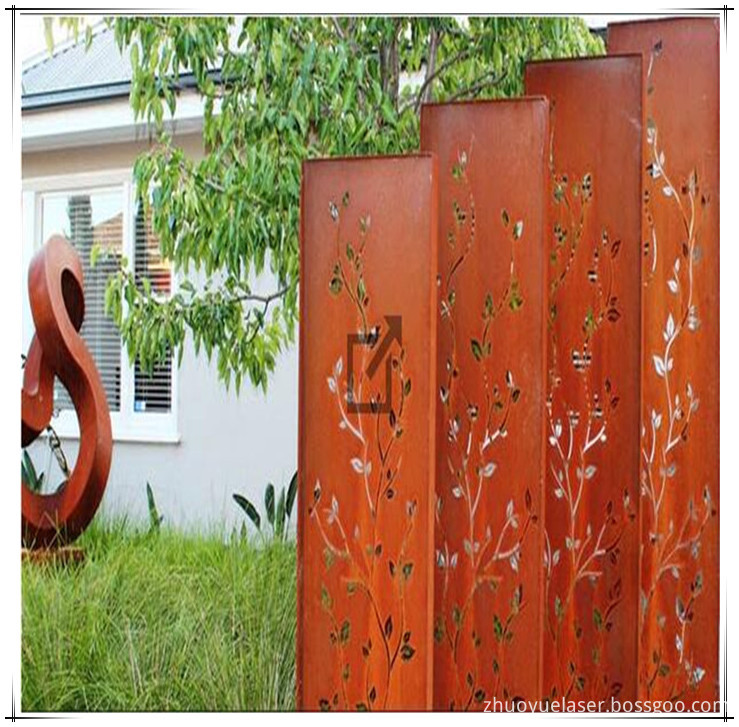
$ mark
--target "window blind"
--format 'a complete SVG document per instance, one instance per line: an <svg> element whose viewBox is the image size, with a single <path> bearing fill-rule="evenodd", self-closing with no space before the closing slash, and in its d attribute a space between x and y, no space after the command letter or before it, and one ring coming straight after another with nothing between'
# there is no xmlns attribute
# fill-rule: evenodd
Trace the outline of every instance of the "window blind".
<svg viewBox="0 0 739 727"><path fill-rule="evenodd" d="M155 234L151 222L151 209L146 209L140 200L136 204L135 223L134 274L137 285L143 286L145 279L149 281L152 291L157 297L166 298L171 294L171 269L169 263L160 254L159 239ZM134 367L134 411L139 412L170 412L172 405L172 359L170 354L166 360L153 366L152 371L145 371L137 361Z"/></svg>
<svg viewBox="0 0 739 727"><path fill-rule="evenodd" d="M81 333L97 365L111 411L121 411L121 339L113 320L104 313L105 290L108 278L120 268L123 246L123 196L121 190L103 190L95 192L45 195L42 199L42 241L61 231L79 252L83 268L85 301L85 316ZM67 390L57 381L55 385L54 399L56 409L74 409ZM101 251L95 266L91 267L91 251L97 244Z"/></svg>

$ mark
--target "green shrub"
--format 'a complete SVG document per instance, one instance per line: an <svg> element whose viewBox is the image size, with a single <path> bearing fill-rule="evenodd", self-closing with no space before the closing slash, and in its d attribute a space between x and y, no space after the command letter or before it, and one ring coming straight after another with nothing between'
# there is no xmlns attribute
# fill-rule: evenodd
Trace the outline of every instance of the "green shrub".
<svg viewBox="0 0 739 727"><path fill-rule="evenodd" d="M275 500L275 489L273 483L268 483L264 492L264 499L265 511L271 530L271 538L281 540L287 540L289 533L289 523L297 492L297 482L298 474L295 472L287 488L281 488L279 498ZM233 493L233 499L246 514L260 533L262 533L262 519L255 505L246 497L238 493Z"/></svg>
<svg viewBox="0 0 739 727"><path fill-rule="evenodd" d="M24 711L190 710L285 710L294 708L295 670L295 547L277 539L258 547L243 539L212 536L181 535L163 527L157 537L135 531L123 521L101 525L95 522L80 541L87 558L78 566L24 564L22 570L22 707Z"/></svg>

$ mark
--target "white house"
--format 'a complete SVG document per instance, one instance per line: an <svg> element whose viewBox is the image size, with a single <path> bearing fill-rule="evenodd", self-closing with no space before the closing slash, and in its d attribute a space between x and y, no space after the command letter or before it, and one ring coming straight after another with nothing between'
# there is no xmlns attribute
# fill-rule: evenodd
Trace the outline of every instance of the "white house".
<svg viewBox="0 0 739 727"><path fill-rule="evenodd" d="M59 46L55 52L25 64L22 75L22 141L24 302L22 352L26 352L33 332L25 282L27 266L35 250L53 233L60 232L70 238L82 254L85 276L86 316L83 332L101 373L111 409L114 443L112 467L102 511L141 520L147 513L146 482L151 483L159 510L169 524L202 528L239 524L245 518L230 496L237 491L260 503L263 489L268 480L279 486L288 483L297 463L297 344L281 356L266 396L246 385L239 396L219 383L216 369L187 345L181 366L164 364L149 377L130 364L116 329L103 312L105 276L125 257L137 273L148 276L161 295L166 296L179 284L167 263L159 258L157 244L135 198L132 171L134 160L151 142L147 124L135 121L128 102L130 66L127 56L119 53L111 30L100 29L86 53L84 40ZM186 76L176 115L168 122L178 144L195 158L202 153L202 112L199 96L186 88L191 79ZM77 421L63 388L56 397L59 414L52 420L70 464L74 461L78 440ZM39 441L30 448L37 469L58 480L60 475L47 443ZM102 245L108 253L104 267L89 267L89 250L94 245Z"/></svg>

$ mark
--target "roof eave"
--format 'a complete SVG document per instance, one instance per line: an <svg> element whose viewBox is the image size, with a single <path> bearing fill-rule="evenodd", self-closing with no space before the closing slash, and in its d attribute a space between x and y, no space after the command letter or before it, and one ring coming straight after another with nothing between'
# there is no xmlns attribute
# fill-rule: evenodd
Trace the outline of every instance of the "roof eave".
<svg viewBox="0 0 739 727"><path fill-rule="evenodd" d="M116 98L129 95L131 85L129 81L119 83L79 88L63 89L58 91L33 94L24 94L21 98L21 112L83 103L93 101L98 101Z"/></svg>
<svg viewBox="0 0 739 727"><path fill-rule="evenodd" d="M107 99L114 99L129 95L131 87L131 80L127 80L119 82L63 89L46 92L21 94L21 111L28 111L80 104L93 101L103 101ZM193 74L189 72L181 74L174 84L176 90L181 91L197 87L197 83ZM208 73L215 82L220 82L220 73L217 69Z"/></svg>

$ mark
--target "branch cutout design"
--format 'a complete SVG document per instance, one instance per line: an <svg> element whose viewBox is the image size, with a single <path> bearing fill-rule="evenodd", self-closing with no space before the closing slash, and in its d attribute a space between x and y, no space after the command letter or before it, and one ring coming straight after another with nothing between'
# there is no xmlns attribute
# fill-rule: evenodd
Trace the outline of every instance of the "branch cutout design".
<svg viewBox="0 0 739 727"><path fill-rule="evenodd" d="M548 328L549 344L547 412L548 439L547 506L552 518L566 523L564 539L555 542L549 532L545 532L544 565L547 644L554 665L545 682L545 696L552 699L605 699L618 696L622 686L609 672L604 652L613 626L613 616L623 596L620 578L604 589L599 587L607 565L616 566L620 555L619 544L625 529L637 516L627 488L619 503L610 498L597 519L588 511L587 502L600 483L596 452L607 445L609 429L615 417L620 398L610 378L593 375L592 361L600 339L609 327L617 325L622 314L614 278L621 242L603 228L595 240L586 234L587 220L597 184L590 172L578 178L556 171L552 157L551 166L553 199L557 212L553 228L548 301ZM558 321L562 309L572 306L567 290L576 285L589 286L591 303L581 313L580 334L568 355L559 348ZM585 281L574 277L576 263L584 255L590 259ZM568 387L563 386L563 367L568 367Z"/></svg>
<svg viewBox="0 0 739 727"><path fill-rule="evenodd" d="M352 445L350 468L364 494L356 523L351 530L345 521L336 495L326 504L321 481L316 480L308 516L319 532L324 545L324 570L341 569L340 584L353 599L359 599L369 611L373 626L366 633L354 632L351 618L337 614L334 595L324 582L321 586L321 603L330 625L329 637L340 667L340 679L318 703L321 710L335 709L369 711L388 708L391 690L399 669L414 658L417 647L407 619L406 592L414 577L414 563L406 553L416 523L417 500L403 498L401 470L406 403L411 394L412 381L405 373L406 350L396 344L389 355L393 400L398 403L384 412L381 399L382 392L371 392L368 411L356 406L369 392L368 361L381 339L382 325L373 321L363 265L365 248L371 235L371 216L360 218L357 243L343 243L342 214L350 206L350 194L347 190L339 204L331 200L327 209L334 224L336 256L329 287L334 296L348 298L356 313L358 339L363 344L359 365L353 368L353 380L349 376L340 355L326 379L328 393L335 400L338 425ZM390 519L403 532L399 548L393 553L380 536ZM347 654L350 649L361 649L363 674L352 674ZM390 599L383 589L388 575L391 583ZM351 698L355 693L361 693L361 699Z"/></svg>
<svg viewBox="0 0 739 727"><path fill-rule="evenodd" d="M480 328L473 331L463 330L455 312L459 300L468 294L458 278L478 240L476 206L468 175L472 154L472 144L468 150L460 150L451 171L460 198L452 201L453 223L444 240L452 252L450 265L439 276L441 333L450 347L439 391L445 434L446 466L439 465L436 507L436 566L441 575L441 591L434 627L435 644L453 664L454 682L449 694L449 709L468 709L496 696L511 697L503 678L505 655L514 640L516 619L527 606L519 570L522 548L531 525L537 522L530 491L526 489L523 503L510 499L499 502L500 523L482 517L482 503L501 497L497 481L496 451L506 444L508 424L522 393L511 370L502 371L495 349L495 331L501 316L515 315L525 303L517 277L516 250L524 234L524 220L512 220L507 210L500 211L500 233L507 238L510 249L509 276L504 288L497 292L488 290L480 302ZM474 613L478 594L485 589L496 590L507 587L508 613L492 613L494 644L484 650L485 664L482 659L483 635L476 630ZM483 391L482 399L472 393L460 374L460 342L469 347ZM447 510L452 518L464 523L464 535L458 540L444 525Z"/></svg>
<svg viewBox="0 0 739 727"><path fill-rule="evenodd" d="M674 701L697 688L707 671L695 661L691 653L690 633L695 611L703 589L703 574L699 568L686 585L681 577L691 561L700 561L702 536L711 519L717 514L709 484L704 485L698 502L692 495L683 514L678 515L665 505L669 490L676 485L678 451L688 448L692 421L699 409L699 396L692 386L689 374L678 375L674 366L683 338L699 335L701 323L696 298L696 282L703 251L699 243L703 213L710 202L710 195L701 189L696 168L678 182L673 179L655 120L649 115L646 126L646 139L649 155L646 170L650 188L645 190L644 202L648 236L644 251L648 264L645 287L666 285L669 293L661 347L649 352L648 373L661 382L660 394L654 401L645 401L641 435L641 494L644 505L642 579L640 598L641 641L649 660L640 671L640 685L647 698L663 697ZM655 222L653 207L658 204L669 206L681 229L680 236L663 235ZM647 73L648 97L654 92L652 73L662 51L662 41L657 41L650 54ZM660 598L667 590L666 579L673 579L676 592L673 611L660 610ZM673 261L665 281L658 274L658 255L670 256ZM656 644L649 639L656 633Z"/></svg>

